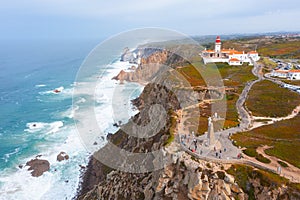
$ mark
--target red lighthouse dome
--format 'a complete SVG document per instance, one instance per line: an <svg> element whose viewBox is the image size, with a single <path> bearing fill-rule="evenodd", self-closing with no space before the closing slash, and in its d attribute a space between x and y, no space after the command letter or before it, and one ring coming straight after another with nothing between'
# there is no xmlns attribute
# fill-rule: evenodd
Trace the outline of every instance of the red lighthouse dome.
<svg viewBox="0 0 300 200"><path fill-rule="evenodd" d="M216 43L221 43L221 41L220 36L217 36L216 41Z"/></svg>

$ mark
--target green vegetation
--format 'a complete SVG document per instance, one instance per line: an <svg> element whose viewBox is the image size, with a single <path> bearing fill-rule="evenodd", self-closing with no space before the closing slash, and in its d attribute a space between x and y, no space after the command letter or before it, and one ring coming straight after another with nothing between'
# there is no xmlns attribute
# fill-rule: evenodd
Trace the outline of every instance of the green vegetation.
<svg viewBox="0 0 300 200"><path fill-rule="evenodd" d="M188 65L184 67L180 67L175 69L180 73L189 81L192 86L206 86L206 83L214 85L219 83L220 81L212 81L215 79L223 79L224 86L227 88L226 97L227 108L225 121L219 121L215 126L215 131L224 128L234 127L239 124L237 111L236 106L236 102L246 83L257 78L251 73L252 66L245 65L243 66L230 66L226 63L212 63L205 65L202 64L201 61L195 61L192 65ZM198 131L200 134L204 133L207 129L207 119L211 114L211 104L207 104L204 109L202 105L200 108L201 115L199 118L199 122ZM190 124L195 122L195 116L188 120ZM216 77L218 73L221 76ZM202 77L205 77L205 82Z"/></svg>
<svg viewBox="0 0 300 200"><path fill-rule="evenodd" d="M270 160L262 155L263 154L257 154L255 158L256 158L256 160L260 161L260 162L268 164L271 163L271 160Z"/></svg>
<svg viewBox="0 0 300 200"><path fill-rule="evenodd" d="M243 153L250 157L255 157L257 154L256 149L250 148L246 148L248 149L243 150Z"/></svg>
<svg viewBox="0 0 300 200"><path fill-rule="evenodd" d="M272 147L264 151L269 155L274 156L291 164L299 168L300 168L300 136L299 132L300 128L300 114L294 118L287 120L280 121L273 124L260 127L247 132L240 133L232 135L232 139L236 141L236 146L246 147L247 155L253 153L258 147L262 145L267 145Z"/></svg>
<svg viewBox="0 0 300 200"><path fill-rule="evenodd" d="M268 57L286 59L291 58L296 59L300 59L300 48L299 50L300 42L300 38L285 38L273 37L269 38L261 37L253 37L249 38L245 37L247 38L237 39L233 40L223 41L222 46L225 48L233 48L241 51L243 50L247 52L255 50L257 47L257 50L261 56Z"/></svg>
<svg viewBox="0 0 300 200"><path fill-rule="evenodd" d="M282 81L288 84L290 84L300 86L300 80L289 80L283 79Z"/></svg>
<svg viewBox="0 0 300 200"><path fill-rule="evenodd" d="M300 44L300 40L298 39L297 39L290 41L282 39L281 40L277 40L273 42L275 43L269 44L258 49L261 55L269 57L280 58L292 58L296 59L297 57L299 60L300 56L300 50L299 48Z"/></svg>
<svg viewBox="0 0 300 200"><path fill-rule="evenodd" d="M282 161L278 160L277 162L283 167L288 167L288 164Z"/></svg>
<svg viewBox="0 0 300 200"><path fill-rule="evenodd" d="M229 89L233 89L226 92L226 101L227 105L226 118L224 122L224 128L234 127L238 125L239 123L238 119L238 115L236 107L236 103L238 99L240 94L244 88L247 82L251 81L256 79L256 78L252 73L252 66L245 65L241 66L229 66L228 64L224 63L217 63L216 65L224 81L224 86L225 86Z"/></svg>
<svg viewBox="0 0 300 200"><path fill-rule="evenodd" d="M243 149L243 153L244 153L250 157L254 157L257 160L263 163L271 163L271 159L270 161L269 159L264 157L262 154L258 154L256 151L256 149L252 148L248 148L244 150Z"/></svg>
<svg viewBox="0 0 300 200"><path fill-rule="evenodd" d="M273 121L271 119L256 119L255 122L266 122Z"/></svg>
<svg viewBox="0 0 300 200"><path fill-rule="evenodd" d="M202 59L198 54L200 50L199 48L182 47L184 48L180 48L182 53L194 56L189 56L191 64L179 65L176 67L176 71L180 73L190 84L197 91L197 86L218 85L223 82L224 86L228 89L226 92L226 98L227 108L226 117L224 121L219 121L215 126L215 130L237 126L239 124L237 111L236 106L236 102L246 83L249 81L256 79L256 77L251 73L252 67L246 64L242 66L230 66L226 63L211 63L204 65ZM188 118L189 124L199 124L198 131L200 134L204 133L207 129L207 119L211 114L211 105L207 105L207 108L200 107L201 116L191 116L191 119ZM178 49L178 45L176 46L169 45L169 48L173 48ZM192 130L198 130L193 127L189 126ZM199 121L197 122L196 117Z"/></svg>
<svg viewBox="0 0 300 200"><path fill-rule="evenodd" d="M192 85L190 86L198 86L200 85L205 86L206 84L201 75L197 69L194 65L189 64L183 67L177 68L176 70L184 76L187 81Z"/></svg>
<svg viewBox="0 0 300 200"><path fill-rule="evenodd" d="M245 104L255 117L256 116L282 117L288 115L292 112L294 108L300 104L300 98L299 94L278 86L278 85L270 81L265 80L259 82L254 85L249 93L249 96Z"/></svg>
<svg viewBox="0 0 300 200"><path fill-rule="evenodd" d="M282 177L277 174L270 172L255 169L255 168L248 166L235 164L230 167L226 172L234 176L238 184L243 190L245 192L249 195L249 199L255 199L254 192L254 188L252 184L253 183L258 180L259 180L260 184L265 187L270 187L270 189L279 187L280 186L285 185L289 187L290 188L287 189L292 190L294 189L299 190L300 186L300 184L298 184L290 183L288 179Z"/></svg>
<svg viewBox="0 0 300 200"><path fill-rule="evenodd" d="M263 57L258 61L266 67L270 69L272 69L276 67L277 65L278 64L272 61L268 58L264 57Z"/></svg>
<svg viewBox="0 0 300 200"><path fill-rule="evenodd" d="M216 65L221 75L224 80L224 85L228 87L238 87L238 92L241 92L247 82L250 81L254 80L257 78L252 74L252 70L253 66L248 66L250 65L245 64L242 66L229 66L228 64L224 63L216 63ZM210 67L210 64L208 64L207 67Z"/></svg>
<svg viewBox="0 0 300 200"><path fill-rule="evenodd" d="M175 131L177 124L177 116L175 112L173 111L169 111L170 121L170 125L171 123L169 130L169 136L165 143L164 142L164 146L166 146L170 144L174 141L175 137Z"/></svg>
<svg viewBox="0 0 300 200"><path fill-rule="evenodd" d="M232 165L226 172L234 176L237 183L243 190L245 192L249 195L249 199L255 199L254 190L253 186L250 183L250 182L249 178L253 178L252 177L253 168L248 166L240 165Z"/></svg>
<svg viewBox="0 0 300 200"><path fill-rule="evenodd" d="M262 72L265 74L266 73L270 73L273 69L277 67L277 63L276 63L272 61L268 58L264 57L260 57L262 58L257 62L263 66L262 68Z"/></svg>

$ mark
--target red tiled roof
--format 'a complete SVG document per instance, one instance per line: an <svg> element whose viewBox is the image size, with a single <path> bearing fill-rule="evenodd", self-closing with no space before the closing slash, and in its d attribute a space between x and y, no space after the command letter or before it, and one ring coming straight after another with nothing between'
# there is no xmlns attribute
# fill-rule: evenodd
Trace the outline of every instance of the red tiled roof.
<svg viewBox="0 0 300 200"><path fill-rule="evenodd" d="M275 72L280 73L288 73L290 71L286 70L275 70Z"/></svg>
<svg viewBox="0 0 300 200"><path fill-rule="evenodd" d="M232 58L228 61L231 62L239 61L237 62L241 61L240 60L236 58Z"/></svg>
<svg viewBox="0 0 300 200"><path fill-rule="evenodd" d="M300 70L289 70L290 73L300 73Z"/></svg>
<svg viewBox="0 0 300 200"><path fill-rule="evenodd" d="M213 50L205 50L202 52L211 53L215 53L215 51Z"/></svg>
<svg viewBox="0 0 300 200"><path fill-rule="evenodd" d="M259 54L255 51L250 51L249 54Z"/></svg>

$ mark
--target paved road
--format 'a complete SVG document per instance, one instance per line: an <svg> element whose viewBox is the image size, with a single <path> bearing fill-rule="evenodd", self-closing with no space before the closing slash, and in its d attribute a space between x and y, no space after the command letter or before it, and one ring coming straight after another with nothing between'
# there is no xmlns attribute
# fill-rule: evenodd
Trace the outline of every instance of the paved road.
<svg viewBox="0 0 300 200"><path fill-rule="evenodd" d="M242 151L235 146L229 138L231 134L244 131L250 128L250 126L252 123L251 117L247 110L244 108L244 104L247 98L249 92L252 86L256 83L260 81L265 79L261 70L261 66L254 62L254 66L252 72L258 79L247 83L240 96L236 104L237 111L241 120L239 126L220 131L215 133L216 144L211 147L206 146L204 141L207 139L207 134L197 137L190 135L185 135L179 134L180 138L180 142L183 149L187 152L201 159L209 161L217 161L225 163L242 163L266 170L276 173L276 166L271 166L267 164L261 163L256 160L251 158L239 159L238 160L237 155ZM295 182L300 182L299 175L297 176L298 170L297 172L293 171L295 170L289 171L285 169L283 176ZM185 129L183 124L184 124L183 111L181 110L179 115L181 120L180 121L178 131L179 133L183 133ZM266 76L266 79L270 80L278 84L282 84L282 82L271 78ZM195 140L198 142L195 144Z"/></svg>
<svg viewBox="0 0 300 200"><path fill-rule="evenodd" d="M252 86L257 82L262 80L264 78L260 72L261 67L255 63L252 72L258 79L247 83L245 87L240 95L238 100L236 104L237 109L240 119L240 124L239 126L220 131L215 132L215 137L216 141L215 145L208 147L205 143L208 134L203 135L199 137L194 137L190 135L183 137L181 141L184 145L192 151L194 151L202 156L205 156L209 158L220 159L227 159L225 160L233 159L237 159L237 155L242 151L235 146L229 138L231 134L244 131L248 129L251 123L251 117L248 112L244 107L245 100L246 100L249 92ZM181 122L179 130L183 130L183 126L184 120L181 115ZM197 143L197 148L193 142L195 138L198 142ZM220 152L221 149L221 154Z"/></svg>

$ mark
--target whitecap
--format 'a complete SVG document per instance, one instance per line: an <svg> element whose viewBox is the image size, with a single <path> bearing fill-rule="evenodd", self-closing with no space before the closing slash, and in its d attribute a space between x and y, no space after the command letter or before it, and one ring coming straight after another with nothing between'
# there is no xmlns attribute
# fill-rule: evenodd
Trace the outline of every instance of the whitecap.
<svg viewBox="0 0 300 200"><path fill-rule="evenodd" d="M44 84L39 84L37 85L34 86L38 88L42 87L46 87L46 85Z"/></svg>
<svg viewBox="0 0 300 200"><path fill-rule="evenodd" d="M61 93L64 89L64 87L62 86L59 87L52 90L45 91L39 92L40 95L49 94L57 94Z"/></svg>
<svg viewBox="0 0 300 200"><path fill-rule="evenodd" d="M47 134L54 133L58 131L62 126L63 128L63 122L61 121L58 121L50 123L38 122L31 122L26 124L26 125L28 128L24 130L27 132L33 133L38 132L43 132Z"/></svg>
<svg viewBox="0 0 300 200"><path fill-rule="evenodd" d="M11 155L13 155L19 152L20 150L20 148L15 148L13 152L8 153L4 154L4 157L3 158L5 162L9 162L8 161Z"/></svg>
<svg viewBox="0 0 300 200"><path fill-rule="evenodd" d="M75 113L79 108L79 106L75 105L71 107L67 110L61 113L61 117L66 117L71 119L74 118Z"/></svg>
<svg viewBox="0 0 300 200"><path fill-rule="evenodd" d="M75 196L77 187L78 187L80 179L80 165L86 166L88 162L88 155L84 147L81 143L81 141L74 126L67 126L61 130L62 135L69 135L62 142L58 137L55 143L44 145L39 147L40 153L42 156L38 159L44 159L50 161L50 170L39 177L32 177L29 170L27 165L21 169L17 168L14 170L0 172L0 199L40 199L71 199ZM60 162L57 161L57 155L62 151L66 152L69 155L70 159ZM32 156L19 161L24 165L28 161L36 157Z"/></svg>
<svg viewBox="0 0 300 200"><path fill-rule="evenodd" d="M79 104L87 102L86 101L86 99L82 97L80 97L75 103L75 104Z"/></svg>

